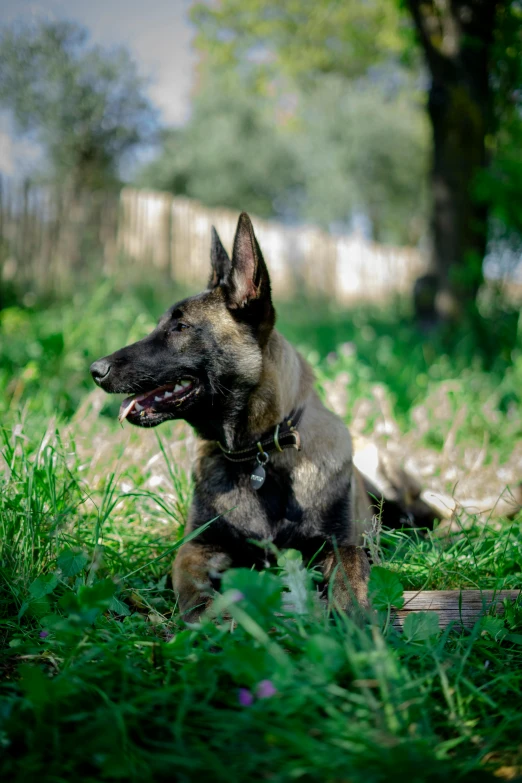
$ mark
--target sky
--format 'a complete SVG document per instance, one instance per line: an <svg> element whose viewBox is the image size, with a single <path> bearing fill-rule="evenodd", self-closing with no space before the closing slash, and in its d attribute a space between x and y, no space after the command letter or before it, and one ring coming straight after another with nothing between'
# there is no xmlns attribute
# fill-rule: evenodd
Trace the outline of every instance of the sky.
<svg viewBox="0 0 522 783"><path fill-rule="evenodd" d="M140 72L150 80L149 94L155 105L160 109L163 122L170 125L181 125L188 119L193 75L196 57L192 47L193 30L188 19L189 0L73 0L1 0L0 28L17 20L28 20L34 18L65 19L79 22L90 30L92 42L108 47L122 45L128 48L138 63ZM0 113L0 172L19 175L38 155L38 150L25 140L16 138L8 115Z"/></svg>

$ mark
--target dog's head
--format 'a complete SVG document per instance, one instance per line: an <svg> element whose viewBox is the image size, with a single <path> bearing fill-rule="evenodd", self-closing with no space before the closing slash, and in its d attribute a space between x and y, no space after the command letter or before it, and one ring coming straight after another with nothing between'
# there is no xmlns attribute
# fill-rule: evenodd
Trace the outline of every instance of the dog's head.
<svg viewBox="0 0 522 783"><path fill-rule="evenodd" d="M259 383L262 369L262 353L275 323L275 312L272 304L269 275L248 215L244 212L239 219L230 260L216 232L212 230L211 255L211 274L207 289L200 294L178 302L161 317L155 329L145 338L93 363L90 369L95 382L107 392L132 394L121 404L120 419L126 418L134 425L151 428L169 419L184 418L193 423L212 410L241 406L252 389Z"/></svg>

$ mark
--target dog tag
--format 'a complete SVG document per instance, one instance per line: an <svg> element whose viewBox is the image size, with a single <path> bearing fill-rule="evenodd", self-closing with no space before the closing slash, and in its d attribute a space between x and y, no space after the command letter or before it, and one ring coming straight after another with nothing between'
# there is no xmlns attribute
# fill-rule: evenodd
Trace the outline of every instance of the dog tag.
<svg viewBox="0 0 522 783"><path fill-rule="evenodd" d="M257 464L250 476L251 485L254 490L259 490L265 482L266 472L262 464Z"/></svg>

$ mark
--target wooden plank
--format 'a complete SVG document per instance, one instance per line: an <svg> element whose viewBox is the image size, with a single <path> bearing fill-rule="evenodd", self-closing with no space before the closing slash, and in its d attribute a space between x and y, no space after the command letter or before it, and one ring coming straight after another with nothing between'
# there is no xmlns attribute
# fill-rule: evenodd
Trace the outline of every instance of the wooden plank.
<svg viewBox="0 0 522 783"><path fill-rule="evenodd" d="M451 622L464 627L471 627L481 615L493 608L495 613L502 614L504 610L503 601L507 599L514 602L521 594L521 589L496 591L488 590L410 591L404 591L404 607L396 612L394 619L394 625L399 628L403 625L405 617L412 612L427 611L436 611L439 615L440 625L443 629Z"/></svg>

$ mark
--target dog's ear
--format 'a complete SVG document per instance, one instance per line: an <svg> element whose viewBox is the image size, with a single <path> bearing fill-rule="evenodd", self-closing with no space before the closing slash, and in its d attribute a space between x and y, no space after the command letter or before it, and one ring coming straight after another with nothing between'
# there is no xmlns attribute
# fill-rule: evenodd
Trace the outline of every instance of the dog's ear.
<svg viewBox="0 0 522 783"><path fill-rule="evenodd" d="M223 283L229 277L231 270L231 262L227 253L222 244L216 229L212 225L211 230L211 250L210 254L211 264L211 273L208 284L208 288L212 289Z"/></svg>
<svg viewBox="0 0 522 783"><path fill-rule="evenodd" d="M272 304L269 274L253 229L252 223L248 215L243 212L239 218L234 242L230 273L223 282L223 287L228 307L240 317L256 328L262 341L270 333L275 321L275 312Z"/></svg>
<svg viewBox="0 0 522 783"><path fill-rule="evenodd" d="M234 240L230 278L225 282L230 308L242 308L255 301L266 297L270 298L270 282L267 268L254 232L251 221L247 213L243 212L239 218Z"/></svg>

